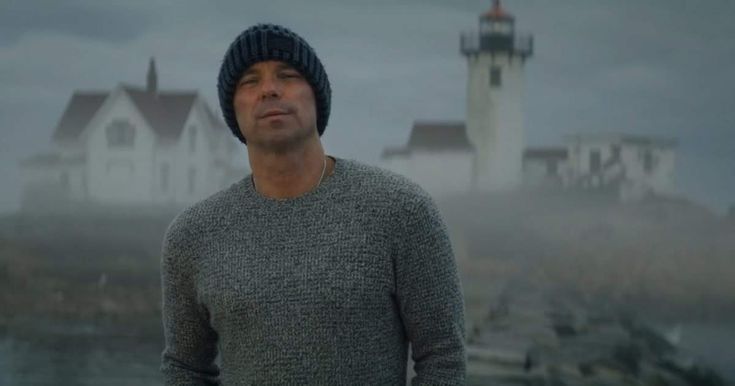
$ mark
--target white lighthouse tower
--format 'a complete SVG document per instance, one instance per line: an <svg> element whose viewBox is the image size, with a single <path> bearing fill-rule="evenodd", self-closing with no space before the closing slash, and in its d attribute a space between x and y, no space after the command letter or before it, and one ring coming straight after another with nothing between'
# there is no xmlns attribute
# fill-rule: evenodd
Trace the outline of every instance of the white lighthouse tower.
<svg viewBox="0 0 735 386"><path fill-rule="evenodd" d="M521 183L522 159L525 140L522 107L524 80L524 63L532 55L533 43L531 35L520 37L515 35L514 17L503 10L499 0L494 0L492 8L479 17L479 30L461 35L461 52L467 58L468 70L466 131L475 149L473 187L478 190L489 191L513 189Z"/></svg>

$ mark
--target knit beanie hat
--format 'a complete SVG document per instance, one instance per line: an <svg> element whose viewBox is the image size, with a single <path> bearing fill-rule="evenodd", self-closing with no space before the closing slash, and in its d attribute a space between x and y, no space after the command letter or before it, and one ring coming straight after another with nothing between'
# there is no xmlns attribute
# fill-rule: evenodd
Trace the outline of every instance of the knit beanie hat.
<svg viewBox="0 0 735 386"><path fill-rule="evenodd" d="M302 74L312 88L315 97L317 129L320 137L325 130L330 113L331 95L331 87L326 73L321 62L313 49L303 38L284 27L271 24L258 24L243 31L230 45L224 57L220 70L217 84L219 100L225 121L235 136L242 142L247 143L239 128L233 105L233 100L236 87L242 75L251 65L262 61L275 60L287 63Z"/></svg>

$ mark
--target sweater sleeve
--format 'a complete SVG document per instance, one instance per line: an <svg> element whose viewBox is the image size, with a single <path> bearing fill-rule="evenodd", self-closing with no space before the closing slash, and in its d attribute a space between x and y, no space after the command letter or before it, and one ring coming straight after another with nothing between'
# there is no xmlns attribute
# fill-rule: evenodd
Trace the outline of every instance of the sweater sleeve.
<svg viewBox="0 0 735 386"><path fill-rule="evenodd" d="M395 258L397 299L407 335L412 347L412 355L416 375L412 381L412 385L464 385L466 376L465 327L464 320L464 302L455 259L451 247L446 227L441 218L437 207L428 195L420 195L418 201L404 212L403 229L399 231L399 254Z"/></svg>
<svg viewBox="0 0 735 386"><path fill-rule="evenodd" d="M165 385L190 386L218 385L219 368L214 363L217 353L217 335L210 325L206 308L198 301L192 256L195 250L192 246L184 228L177 224L177 219L170 225L163 242L161 268L162 290L162 311L165 345L162 355L161 371L164 377Z"/></svg>

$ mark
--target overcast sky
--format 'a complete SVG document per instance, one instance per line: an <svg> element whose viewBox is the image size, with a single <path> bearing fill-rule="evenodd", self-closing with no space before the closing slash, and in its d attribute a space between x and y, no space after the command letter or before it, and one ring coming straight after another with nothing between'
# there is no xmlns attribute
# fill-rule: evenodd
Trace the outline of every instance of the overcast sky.
<svg viewBox="0 0 735 386"><path fill-rule="evenodd" d="M219 64L229 43L240 31L257 22L281 23L305 37L318 52L332 82L333 96L332 115L323 139L330 154L376 163L383 147L404 144L415 119L463 120L465 112L466 62L459 52L459 33L476 27L479 14L490 8L491 0L346 1L342 0L282 1L245 1L183 2L170 0L113 2L83 1L0 1L0 212L17 209L20 192L19 160L49 147L51 134L74 90L111 90L120 82L144 86L149 57L156 56L160 89L191 89L200 91L217 111L216 80ZM559 145L564 134L582 132L616 132L668 136L679 140L676 181L680 193L721 212L735 201L735 2L727 0L593 1L505 0L502 5L516 17L517 32L533 34L536 52L526 65L526 134L529 146Z"/></svg>

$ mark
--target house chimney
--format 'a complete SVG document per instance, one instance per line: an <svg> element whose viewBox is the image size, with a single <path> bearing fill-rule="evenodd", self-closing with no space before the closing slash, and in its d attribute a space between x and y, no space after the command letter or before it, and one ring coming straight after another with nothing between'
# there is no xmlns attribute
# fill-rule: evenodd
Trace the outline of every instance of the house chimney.
<svg viewBox="0 0 735 386"><path fill-rule="evenodd" d="M151 94L157 94L157 75L155 65L155 61L153 57L151 57L148 70L147 77L147 92Z"/></svg>

